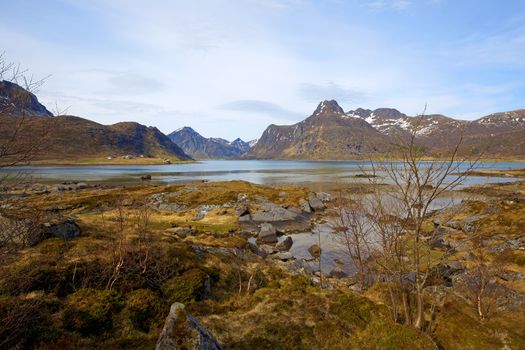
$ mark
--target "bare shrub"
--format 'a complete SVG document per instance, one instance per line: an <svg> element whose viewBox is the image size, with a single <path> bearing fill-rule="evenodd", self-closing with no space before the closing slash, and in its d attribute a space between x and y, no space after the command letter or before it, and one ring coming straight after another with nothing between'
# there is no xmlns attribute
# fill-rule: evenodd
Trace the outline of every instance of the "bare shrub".
<svg viewBox="0 0 525 350"><path fill-rule="evenodd" d="M429 227L429 217L433 210L433 205L440 196L457 188L477 165L477 159L472 161L466 158L460 158L458 152L464 135L461 131L458 141L449 153L441 156L440 160L428 162L424 150L417 141L423 126L423 114L417 119L408 136L401 139L398 144L393 145L393 149L384 159L372 160L372 171L367 173L367 177L375 189L371 209L372 213L370 217L379 236L379 250L376 261L381 270L389 274L385 277L388 281L397 284L397 290L401 292L405 317L404 321L421 330L425 325L425 311L424 290L432 267L444 259L445 254L440 254L433 250L429 243L433 237L438 236L439 227ZM408 299L405 295L409 293L414 297L415 311L412 318ZM389 186L385 187L378 181L386 181Z"/></svg>

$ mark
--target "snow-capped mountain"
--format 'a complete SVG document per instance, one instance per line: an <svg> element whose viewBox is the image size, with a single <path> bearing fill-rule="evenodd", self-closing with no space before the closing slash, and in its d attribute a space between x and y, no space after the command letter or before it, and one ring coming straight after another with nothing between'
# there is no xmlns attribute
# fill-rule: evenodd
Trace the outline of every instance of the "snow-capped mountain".
<svg viewBox="0 0 525 350"><path fill-rule="evenodd" d="M381 108L373 110L360 108L346 112L346 114L335 100L321 102L311 116L301 122L287 126L269 125L255 146L247 152L246 157L253 158L306 159L353 159L388 150L391 145L415 132L417 142L421 144L429 156L439 156L448 151L462 139L461 153L466 154L470 153L483 154L490 156L525 156L525 110L497 113L472 121L458 120L438 114L418 116L409 116L395 109L389 108Z"/></svg>

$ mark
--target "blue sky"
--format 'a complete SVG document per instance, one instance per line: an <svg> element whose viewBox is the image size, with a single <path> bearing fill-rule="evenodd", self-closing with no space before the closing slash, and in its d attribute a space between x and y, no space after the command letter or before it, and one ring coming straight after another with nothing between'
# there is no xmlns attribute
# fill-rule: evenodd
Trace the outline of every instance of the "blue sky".
<svg viewBox="0 0 525 350"><path fill-rule="evenodd" d="M408 114L418 114L428 103L428 113L440 113L460 119L474 119L493 112L525 108L525 1L419 0L182 0L177 1L101 0L0 0L0 48L10 60L19 62L37 76L51 76L39 92L40 99L49 106L69 107L69 113L107 124L131 120L159 127L165 134L188 124L205 136L252 139L258 137L268 124L291 124L311 114L320 100L335 98L344 109L394 107Z"/></svg>

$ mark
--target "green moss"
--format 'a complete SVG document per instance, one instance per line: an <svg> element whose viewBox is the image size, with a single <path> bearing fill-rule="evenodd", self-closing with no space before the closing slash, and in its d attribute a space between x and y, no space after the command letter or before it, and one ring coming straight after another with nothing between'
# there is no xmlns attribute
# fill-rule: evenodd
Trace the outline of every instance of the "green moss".
<svg viewBox="0 0 525 350"><path fill-rule="evenodd" d="M60 330L53 324L52 315L58 308L57 300L47 298L43 295L33 295L35 296L15 297L4 297L0 298L0 348L4 349L13 348L33 348L37 343L51 341L57 338L60 334Z"/></svg>
<svg viewBox="0 0 525 350"><path fill-rule="evenodd" d="M330 304L330 313L335 315L352 328L364 328L371 320L374 314L378 314L378 307L373 304L369 299L362 297L350 292L344 292L339 290L332 296L332 300Z"/></svg>
<svg viewBox="0 0 525 350"><path fill-rule="evenodd" d="M289 279L285 279L282 286L283 292L291 294L297 293L302 294L306 293L307 290L311 285L310 279L306 276L302 275L292 275Z"/></svg>
<svg viewBox="0 0 525 350"><path fill-rule="evenodd" d="M435 349L433 342L425 335L411 328L395 323L387 318L379 318L372 321L364 331L358 334L355 344L357 349L368 350L390 350L421 349Z"/></svg>
<svg viewBox="0 0 525 350"><path fill-rule="evenodd" d="M36 248L39 252L45 256L50 259L57 259L62 258L68 247L67 243L62 239L54 237L56 238L50 238L45 240L38 244Z"/></svg>
<svg viewBox="0 0 525 350"><path fill-rule="evenodd" d="M122 308L123 304L119 295L114 292L105 290L103 291L92 289L81 289L68 297L63 314L63 322L66 329L76 331L85 336L96 335L100 335L112 329L113 325L112 315L117 312Z"/></svg>
<svg viewBox="0 0 525 350"><path fill-rule="evenodd" d="M205 293L205 285L208 275L199 269L193 269L184 273L183 275L174 277L165 282L162 287L162 291L169 300L170 303L176 302L187 303L198 300L202 300Z"/></svg>
<svg viewBox="0 0 525 350"><path fill-rule="evenodd" d="M162 303L158 296L153 291L146 289L140 289L129 293L126 297L126 307L124 311L126 312L134 328L143 332L148 332L153 321L161 309Z"/></svg>
<svg viewBox="0 0 525 350"><path fill-rule="evenodd" d="M473 349L499 349L504 347L501 341L485 324L479 322L472 309L466 305L460 305L456 302L450 302L445 304L443 310L437 315L436 322L435 337L439 345L444 349L462 349L466 350Z"/></svg>
<svg viewBox="0 0 525 350"><path fill-rule="evenodd" d="M279 349L291 349L295 350L314 348L318 348L313 336L312 328L295 322L280 322L265 322L264 327L249 332L244 336L242 340L234 341L227 344L227 349L266 349L270 350Z"/></svg>
<svg viewBox="0 0 525 350"><path fill-rule="evenodd" d="M2 270L2 282L0 285L0 290L2 294L13 295L17 295L33 291L42 290L48 292L52 292L59 283L56 270L56 262L51 259L46 259L45 257L26 261L20 264L8 267L4 267Z"/></svg>

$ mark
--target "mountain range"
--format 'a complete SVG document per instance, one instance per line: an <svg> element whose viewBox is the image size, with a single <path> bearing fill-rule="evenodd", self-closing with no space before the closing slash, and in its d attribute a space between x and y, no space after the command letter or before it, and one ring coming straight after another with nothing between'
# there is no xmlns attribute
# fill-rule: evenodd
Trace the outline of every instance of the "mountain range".
<svg viewBox="0 0 525 350"><path fill-rule="evenodd" d="M335 100L326 100L320 103L312 115L299 123L281 126L271 125L265 130L257 143L247 153L244 157L255 159L330 159L337 160L362 158L388 151L395 144L409 136L411 131L415 130L417 143L423 147L425 154L431 157L439 157L453 148L462 137L460 153L465 155L472 154L482 154L487 157L510 157L523 158L525 154L525 109L492 114L473 121L458 120L437 114L418 116L408 116L395 109L389 108L381 108L373 110L359 108L345 113Z"/></svg>
<svg viewBox="0 0 525 350"><path fill-rule="evenodd" d="M201 135L190 127L183 127L169 134L168 137L176 144L187 154L196 159L230 159L239 158L247 152L251 147L250 143L238 138L231 142L221 138L206 138Z"/></svg>
<svg viewBox="0 0 525 350"><path fill-rule="evenodd" d="M54 116L38 100L36 96L13 83L0 80L0 142L8 140L14 133L21 144L29 144L44 131L50 141L37 160L77 160L81 159L117 157L128 155L180 160L201 159L296 159L319 160L348 160L365 158L391 150L393 145L407 138L412 130L416 130L416 140L427 156L437 158L449 151L463 137L460 153L466 155L480 155L492 158L525 158L525 109L492 114L473 121L459 120L437 114L418 116L409 116L393 108L381 108L373 110L360 108L345 112L334 99L322 101L311 115L302 121L292 125L269 125L258 140L246 142L239 138L231 142L220 138L205 138L190 127L179 129L166 136L156 128L146 126L133 122L124 122L111 125L104 125L76 116ZM20 128L21 116L24 122Z"/></svg>
<svg viewBox="0 0 525 350"><path fill-rule="evenodd" d="M0 84L0 143L7 144L14 134L17 139L9 144L11 148L30 149L32 144L41 143L42 149L35 155L34 159L44 161L74 161L92 159L101 159L123 157L141 157L166 158L172 160L192 160L188 155L155 127L149 127L133 122L123 122L111 125L103 125L80 117L64 115L60 116L54 116L38 101L37 97L15 84L3 81Z"/></svg>

